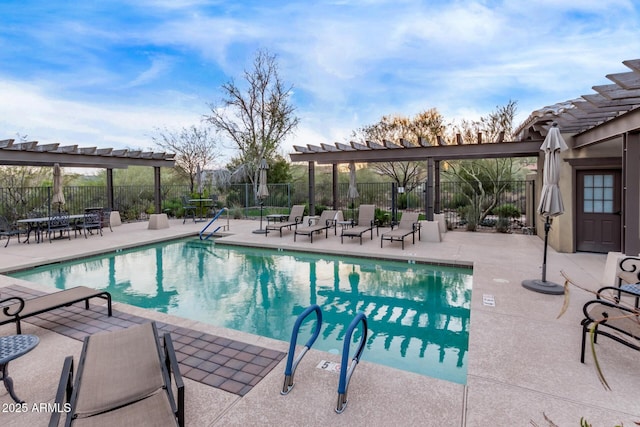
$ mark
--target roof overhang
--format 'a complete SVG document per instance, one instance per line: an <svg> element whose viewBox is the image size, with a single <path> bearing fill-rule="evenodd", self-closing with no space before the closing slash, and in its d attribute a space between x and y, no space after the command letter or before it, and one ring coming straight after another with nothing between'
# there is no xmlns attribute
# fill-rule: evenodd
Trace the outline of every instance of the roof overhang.
<svg viewBox="0 0 640 427"><path fill-rule="evenodd" d="M63 167L112 168L126 168L130 166L175 167L174 154L147 152L137 150L121 149L117 150L110 148L99 149L95 147L61 146L57 143L40 145L35 141L15 143L13 139L0 140L0 165L27 166L52 166L56 163Z"/></svg>
<svg viewBox="0 0 640 427"><path fill-rule="evenodd" d="M376 148L354 143L350 146L338 143L333 146L325 144L321 147L309 146L302 152L291 153L290 157L293 162L314 161L321 164L340 163L347 163L351 161L362 163L405 161L416 161L429 159L440 160L474 159L487 158L528 157L538 156L543 140L535 141L490 143L434 146L416 146L398 145L393 148L379 146Z"/></svg>
<svg viewBox="0 0 640 427"><path fill-rule="evenodd" d="M563 133L574 135L575 143L574 148L579 148L602 142L610 141L628 132L637 132L640 127L640 59L622 61L631 71L622 73L610 74L606 76L613 84L595 86L591 87L596 93L582 96L576 99L544 107L531 113L525 122L519 126L516 132L523 139L544 137L552 123L556 122Z"/></svg>
<svg viewBox="0 0 640 427"><path fill-rule="evenodd" d="M636 133L640 132L640 107L623 115L610 120L586 131L574 136L574 148L580 148L618 138L625 133Z"/></svg>

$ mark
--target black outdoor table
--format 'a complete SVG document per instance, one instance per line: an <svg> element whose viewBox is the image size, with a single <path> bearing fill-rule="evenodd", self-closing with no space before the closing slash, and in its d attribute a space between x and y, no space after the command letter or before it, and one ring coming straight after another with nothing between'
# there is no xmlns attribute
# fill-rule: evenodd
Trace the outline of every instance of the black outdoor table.
<svg viewBox="0 0 640 427"><path fill-rule="evenodd" d="M9 362L27 353L37 346L39 342L39 338L34 335L25 334L23 335L13 335L0 337L0 370L2 373L2 380L5 387L9 394L16 403L25 403L17 397L13 389L13 380L9 377L8 370L8 366Z"/></svg>

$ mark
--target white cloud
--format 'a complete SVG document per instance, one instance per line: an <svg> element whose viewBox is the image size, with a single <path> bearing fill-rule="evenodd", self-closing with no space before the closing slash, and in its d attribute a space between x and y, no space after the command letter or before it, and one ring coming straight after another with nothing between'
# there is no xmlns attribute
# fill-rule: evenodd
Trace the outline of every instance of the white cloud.
<svg viewBox="0 0 640 427"><path fill-rule="evenodd" d="M0 123L4 129L73 143L96 140L89 145L114 146L139 146L150 143L149 134L155 126L186 126L199 122L211 90L231 78L240 80L257 47L264 47L277 54L283 79L294 84L300 127L285 145L343 141L357 128L376 121L385 113L411 115L434 106L449 119L476 119L511 100L517 100L522 119L535 109L590 93L593 85L609 83L604 75L628 70L620 63L640 52L639 17L631 0L565 2L537 0L524 4L520 0L431 2L413 0L385 1L282 2L278 7L261 3L149 0L131 6L138 12L146 10L154 18L137 25L114 16L96 23L61 19L65 32L57 35L33 23L33 32L52 49L41 60L56 64L52 69L30 70L31 76L22 80L18 74L0 83L3 99L12 101L0 106ZM205 87L192 87L193 93L179 92L172 87L157 85L167 75L179 79L180 55L226 75L213 75ZM114 45L121 51L150 49L150 66L141 72L138 59L136 66L108 67L108 54ZM123 86L137 90L126 99L113 97ZM74 59L73 66L62 66Z"/></svg>
<svg viewBox="0 0 640 427"><path fill-rule="evenodd" d="M0 103L0 126L7 134L0 137L14 138L17 133L28 136L30 140L37 140L41 143L49 143L56 142L66 146L76 144L82 147L145 148L154 148L150 136L159 125L178 128L200 122L200 114L195 111L156 107L152 105L136 106L125 104L112 104L80 102L53 97L43 91L37 86L18 82L0 81L0 93L11 102Z"/></svg>

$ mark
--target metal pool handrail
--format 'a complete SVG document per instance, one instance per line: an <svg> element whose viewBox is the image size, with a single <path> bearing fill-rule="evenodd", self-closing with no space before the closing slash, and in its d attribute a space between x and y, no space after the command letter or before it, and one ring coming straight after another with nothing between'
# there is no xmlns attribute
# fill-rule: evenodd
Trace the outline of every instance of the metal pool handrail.
<svg viewBox="0 0 640 427"><path fill-rule="evenodd" d="M297 318L293 328L285 371L285 378L281 395L287 395L294 385L293 380L296 369L300 361L316 340L318 338L322 323L322 312L320 308L316 303L306 308ZM295 350L299 329L304 319L313 312L315 312L317 318L314 332L305 345L300 354L294 361Z"/></svg>
<svg viewBox="0 0 640 427"><path fill-rule="evenodd" d="M200 231L199 236L200 240L207 240L216 232L221 228L223 227L222 225L218 227L204 237L203 236L208 227L212 225L220 216L222 213L226 211L228 216L228 210L226 207L222 207L216 214L208 224ZM228 217L227 218L227 225L228 223Z"/></svg>
<svg viewBox="0 0 640 427"><path fill-rule="evenodd" d="M368 330L366 317L363 312L359 312L352 321L348 327L344 339L343 351L342 356L338 392L338 399L337 406L335 410L338 413L342 413L346 407L348 401L347 396L347 392L350 379L361 357L366 342ZM352 359L349 368L347 369L350 345L351 339L353 332L361 321L363 324L363 335L355 355Z"/></svg>

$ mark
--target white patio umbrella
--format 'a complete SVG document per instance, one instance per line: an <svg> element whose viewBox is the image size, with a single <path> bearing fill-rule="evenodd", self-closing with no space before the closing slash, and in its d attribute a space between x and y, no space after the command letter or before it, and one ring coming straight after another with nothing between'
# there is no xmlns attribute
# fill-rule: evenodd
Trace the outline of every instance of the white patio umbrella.
<svg viewBox="0 0 640 427"><path fill-rule="evenodd" d="M196 182L198 190L199 197L202 198L203 186L202 173L200 165L198 163L196 171Z"/></svg>
<svg viewBox="0 0 640 427"><path fill-rule="evenodd" d="M548 236L551 225L551 218L560 215L564 213L564 206L559 186L560 178L560 153L568 148L560 133L556 123L553 124L540 149L545 152L544 168L543 173L543 187L541 193L538 209L539 214L545 217L544 229L545 233L542 272L542 276L541 280L526 280L521 283L526 288L538 292L558 295L564 293L564 287L546 280L546 268L547 258Z"/></svg>
<svg viewBox="0 0 640 427"><path fill-rule="evenodd" d="M52 204L57 206L58 212L60 211L62 206L66 203L65 198L63 191L62 172L59 164L55 162L53 169L53 195L51 201Z"/></svg>
<svg viewBox="0 0 640 427"><path fill-rule="evenodd" d="M353 203L354 199L359 197L359 193L357 189L356 172L355 164L352 160L349 164L349 182L348 193L347 195L349 200Z"/></svg>
<svg viewBox="0 0 640 427"><path fill-rule="evenodd" d="M266 230L262 228L263 205L264 201L269 195L267 184L267 171L269 167L265 159L262 159L259 168L259 174L258 181L259 183L257 191L256 196L260 201L260 229L252 231L255 233L265 234Z"/></svg>

